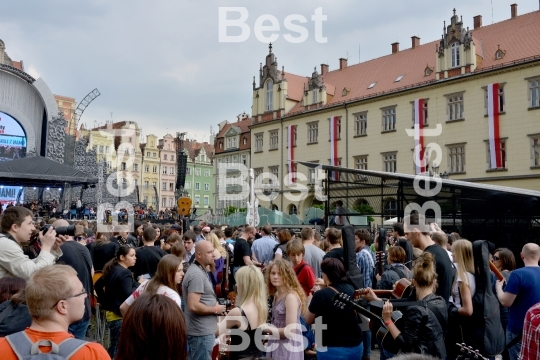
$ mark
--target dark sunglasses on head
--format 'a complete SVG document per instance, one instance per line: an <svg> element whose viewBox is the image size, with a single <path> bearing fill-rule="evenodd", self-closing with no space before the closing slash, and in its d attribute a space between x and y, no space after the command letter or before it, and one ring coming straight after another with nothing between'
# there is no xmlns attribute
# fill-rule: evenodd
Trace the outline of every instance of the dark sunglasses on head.
<svg viewBox="0 0 540 360"><path fill-rule="evenodd" d="M495 256L493 256L492 259L493 261L497 261L501 259L500 258Z"/></svg>

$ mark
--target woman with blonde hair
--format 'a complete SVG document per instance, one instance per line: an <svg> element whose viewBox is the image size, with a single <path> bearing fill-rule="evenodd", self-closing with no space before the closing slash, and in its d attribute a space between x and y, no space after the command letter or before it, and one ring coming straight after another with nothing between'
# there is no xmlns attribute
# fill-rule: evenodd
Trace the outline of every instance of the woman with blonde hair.
<svg viewBox="0 0 540 360"><path fill-rule="evenodd" d="M212 245L214 248L214 268L212 269L212 273L214 286L219 283L218 274L223 271L225 262L227 257L227 252L225 248L221 245L218 238L216 234L210 233L206 236L206 240L212 243Z"/></svg>
<svg viewBox="0 0 540 360"><path fill-rule="evenodd" d="M264 349L262 343L258 344L255 341L255 333L260 326L266 323L268 310L267 305L267 295L264 277L260 269L253 265L249 265L240 268L236 274L237 288L236 305L218 325L218 329L215 335L220 336L226 333L228 329L237 329L247 334L249 338L249 344L245 350L236 351L233 347L230 352L229 360L234 360L246 357L262 357ZM242 336L231 333L231 346L236 346L242 343Z"/></svg>
<svg viewBox="0 0 540 360"><path fill-rule="evenodd" d="M269 263L266 273L266 281L269 295L274 295L272 307L272 318L271 323L275 328L272 335L277 335L278 339L270 340L268 346L273 350L267 355L275 360L303 360L304 356L304 352L303 339L300 324L300 315L306 311L306 296L289 261L283 259L279 259ZM290 330L291 326L295 326L294 330Z"/></svg>

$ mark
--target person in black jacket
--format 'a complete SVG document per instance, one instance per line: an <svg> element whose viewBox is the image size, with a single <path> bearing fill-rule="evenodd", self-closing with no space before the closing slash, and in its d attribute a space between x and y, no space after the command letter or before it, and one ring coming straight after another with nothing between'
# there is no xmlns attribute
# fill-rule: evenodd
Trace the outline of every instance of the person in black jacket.
<svg viewBox="0 0 540 360"><path fill-rule="evenodd" d="M441 297L434 294L437 276L434 257L431 253L426 252L415 262L413 270L414 276L413 281L416 291L416 300L420 303L406 307L400 328L392 321L393 305L388 301L384 304L382 317L390 334L402 352L407 353L411 352L434 356L441 359L445 359L447 354L444 342L444 336L447 326L447 308L445 300ZM365 296L367 300L379 300L370 288Z"/></svg>
<svg viewBox="0 0 540 360"><path fill-rule="evenodd" d="M410 280L412 279L412 273L404 264L406 257L406 252L402 247L398 246L392 246L388 251L388 265L384 265L384 270L382 276L377 275L377 289L388 290L392 290L395 283L403 278Z"/></svg>
<svg viewBox="0 0 540 360"><path fill-rule="evenodd" d="M155 229L151 226L147 226L143 232L143 246L136 249L137 263L129 269L134 273L136 279L140 278L149 279L154 276L159 262L163 256L168 254L160 248L155 246L154 243L156 234Z"/></svg>
<svg viewBox="0 0 540 360"><path fill-rule="evenodd" d="M120 310L120 306L138 287L139 283L133 279L133 275L128 268L136 264L136 256L135 249L126 245L122 245L117 250L116 257L107 263L104 268L102 277L95 283L95 288L99 303L107 312L107 320L110 332L110 345L108 351L111 358L115 357L120 336L120 331L122 324L122 318Z"/></svg>
<svg viewBox="0 0 540 360"><path fill-rule="evenodd" d="M0 337L4 337L11 334L24 330L32 324L32 318L26 304L25 286L26 282L24 279L11 277L5 277L0 280Z"/></svg>

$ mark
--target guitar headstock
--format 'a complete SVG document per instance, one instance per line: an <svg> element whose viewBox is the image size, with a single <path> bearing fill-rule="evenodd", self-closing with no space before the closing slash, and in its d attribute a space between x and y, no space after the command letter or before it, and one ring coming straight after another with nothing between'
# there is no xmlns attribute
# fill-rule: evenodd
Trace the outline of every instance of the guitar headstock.
<svg viewBox="0 0 540 360"><path fill-rule="evenodd" d="M460 348L459 353L457 359L462 360L488 360L487 358L481 355L479 350L477 350L470 346L468 346L464 343L456 343L456 345Z"/></svg>
<svg viewBox="0 0 540 360"><path fill-rule="evenodd" d="M338 293L334 295L333 300L333 305L343 310L344 309L351 304L351 300L350 296L344 293Z"/></svg>

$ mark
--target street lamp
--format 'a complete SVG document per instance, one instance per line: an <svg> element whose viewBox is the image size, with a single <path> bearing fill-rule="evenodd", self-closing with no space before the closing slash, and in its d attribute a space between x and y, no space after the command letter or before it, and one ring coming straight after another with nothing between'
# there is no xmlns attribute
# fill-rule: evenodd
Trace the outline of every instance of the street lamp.
<svg viewBox="0 0 540 360"><path fill-rule="evenodd" d="M265 184L262 185L263 191L262 191L265 196L269 197L270 201L270 210L273 211L273 201L277 196L279 191L279 187L272 184L272 180L269 180L269 183Z"/></svg>

